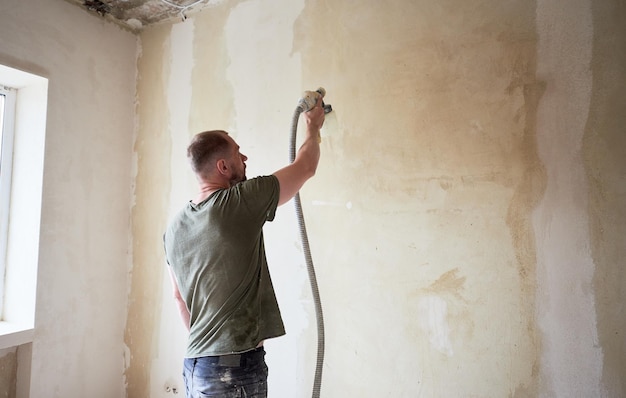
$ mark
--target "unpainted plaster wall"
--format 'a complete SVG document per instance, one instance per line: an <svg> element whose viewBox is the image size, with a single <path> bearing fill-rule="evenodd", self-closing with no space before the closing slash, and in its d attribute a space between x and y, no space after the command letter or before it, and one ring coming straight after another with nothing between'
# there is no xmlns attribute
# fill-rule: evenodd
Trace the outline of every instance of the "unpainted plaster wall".
<svg viewBox="0 0 626 398"><path fill-rule="evenodd" d="M0 350L0 397L16 397L17 375L17 348L15 347L10 349Z"/></svg>
<svg viewBox="0 0 626 398"><path fill-rule="evenodd" d="M626 319L624 308L626 300L626 136L624 127L626 122L626 26L623 22L626 18L626 5L622 2L595 2L591 5L594 31L591 62L592 84L588 117L583 136L582 154L589 188L587 195L591 252L595 267L592 281L595 298L598 330L597 341L603 352L602 384L606 391L606 396L617 397L626 395Z"/></svg>
<svg viewBox="0 0 626 398"><path fill-rule="evenodd" d="M565 8L555 3L539 1L537 9L538 51L538 77L548 83L538 111L538 140L540 157L545 166L548 182L545 194L535 210L534 224L538 239L538 321L543 333L543 339L541 391L547 396L603 396L604 390L600 383L602 370L603 352L597 341L597 318L593 286L594 263L591 252L588 207L589 186L585 174L585 167L581 153L593 88L591 70L593 30L591 1L579 0Z"/></svg>
<svg viewBox="0 0 626 398"><path fill-rule="evenodd" d="M623 145L612 145L609 160L602 156L606 141L620 143L619 124L610 121L626 98L615 86L626 67L623 58L612 53L624 45L615 30L622 8L617 0L592 7L590 2L563 3L508 1L407 1L374 4L351 1L285 2L256 0L226 2L183 23L146 29L140 36L138 131L136 146L138 174L133 215L135 273L148 275L132 284L129 329L137 335L129 349L142 357L127 370L131 396L168 396L163 385L182 386L179 374L185 339L166 279L159 235L169 219L195 192L195 183L184 160L184 150L193 133L219 127L230 131L249 158L248 175L269 174L286 163L289 123L300 91L324 86L336 111L328 117L318 173L301 191L326 319L326 360L322 391L324 396L574 396L582 390L586 396L622 396L624 340L614 333L625 322L620 310L624 290L620 241L624 198ZM277 220L265 227L270 266L289 335L267 343L271 397L308 396L312 382L315 356L315 319L293 211L289 205L279 209ZM135 319L160 302L164 311L139 322ZM611 27L594 30L610 16Z"/></svg>
<svg viewBox="0 0 626 398"><path fill-rule="evenodd" d="M301 192L326 316L327 349L322 396L577 396L623 397L626 377L623 304L625 292L624 255L626 183L623 127L626 78L624 7L619 1L558 3L509 1L397 3L233 1L202 13L186 22L147 29L140 37L141 53L135 66L135 37L61 0L8 0L0 4L0 63L45 76L50 82L36 329L32 350L31 396L170 397L165 387L181 387L180 370L185 338L171 298L162 255L161 233L168 219L196 190L183 151L192 134L207 128L229 129L247 154L249 175L270 173L285 164L290 117L300 91L323 85L336 112L328 116L319 173ZM267 343L271 397L309 396L315 357L314 315L293 212L288 204L266 228L267 254L289 335ZM0 380L12 381L20 360L10 349L0 359ZM131 153L135 113L137 118L133 165ZM131 174L135 175L134 197L129 200ZM134 106L135 67L139 72Z"/></svg>

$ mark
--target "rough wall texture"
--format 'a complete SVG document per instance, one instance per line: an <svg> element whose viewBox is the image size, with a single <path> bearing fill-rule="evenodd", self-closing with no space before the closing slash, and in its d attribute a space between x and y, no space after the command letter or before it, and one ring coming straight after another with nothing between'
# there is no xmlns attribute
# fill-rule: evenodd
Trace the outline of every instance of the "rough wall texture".
<svg viewBox="0 0 626 398"><path fill-rule="evenodd" d="M16 349L10 349L9 351L5 350L0 350L0 397L12 398L16 396L17 366L17 358Z"/></svg>
<svg viewBox="0 0 626 398"><path fill-rule="evenodd" d="M249 158L249 176L270 173L286 163L289 121L300 91L324 85L336 111L328 117L318 174L301 192L326 318L327 349L322 394L326 397L363 396L479 396L514 397L591 396L622 397L626 392L625 293L626 179L625 147L626 13L622 0L558 2L509 0L364 2L254 0L225 2L184 22L147 29L140 36L142 52L138 62L137 105L133 108L134 37L59 0L7 0L0 5L0 61L50 78L38 301L30 388L34 397L118 396L125 376L127 397L170 397L174 386L181 390L180 368L185 336L171 300L160 237L168 218L196 191L183 151L192 133L211 128L229 129ZM314 316L293 211L286 205L266 230L268 257L289 335L267 343L271 397L309 397L315 358ZM126 286L130 153L133 109L137 117L135 144L136 179L132 209L132 273ZM0 358L1 393L11 394L20 358L10 353Z"/></svg>
<svg viewBox="0 0 626 398"><path fill-rule="evenodd" d="M622 2L594 2L592 6L594 34L591 68L593 75L590 109L583 142L584 165L589 182L588 207L591 233L591 249L595 266L593 285L596 302L598 333L598 343L603 349L602 383L606 390L606 397L620 397L626 395L626 317L623 312L626 301L626 131L626 39L626 5Z"/></svg>
<svg viewBox="0 0 626 398"><path fill-rule="evenodd" d="M593 287L594 261L590 247L592 228L589 218L589 184L582 155L585 130L588 122L593 88L593 78L590 66L593 60L594 27L590 0L577 0L565 5L547 1L538 1L537 13L538 49L538 77L546 83L546 90L540 104L538 114L538 144L540 157L546 168L547 188L533 219L537 236L538 256L537 317L542 333L542 345L540 379L540 396L603 396L605 392L601 383L603 349L598 343L596 300Z"/></svg>
<svg viewBox="0 0 626 398"><path fill-rule="evenodd" d="M543 191L543 173L535 151L535 112L542 88L535 80L534 4L526 2L405 2L377 7L347 1L339 3L310 3L296 25L295 48L303 53L303 73L328 81L342 131L331 139L334 148L326 156L311 189L322 199L352 204L351 216L337 215L338 209L323 207L312 211L311 220L320 247L334 250L323 257L331 266L326 270L327 302L338 311L329 311L330 325L338 330L329 341L329 361L350 359L357 381L339 374L327 374L328 391L351 391L354 395L421 394L429 396L470 392L479 396L504 396L519 391L535 392L535 368L539 343L534 323L535 254L533 232L527 220L534 203ZM373 363L389 363L403 370L392 377L379 379ZM481 379L467 364L481 362ZM319 238L327 233L332 224L333 237ZM315 26L326 26L317 33Z"/></svg>
<svg viewBox="0 0 626 398"><path fill-rule="evenodd" d="M328 116L319 171L301 192L326 318L326 355L323 396L447 396L621 396L624 387L622 289L624 174L623 138L618 129L625 92L615 82L624 77L624 56L614 56L624 45L617 26L624 9L616 1L597 6L583 0L568 4L539 1L407 1L379 4L352 1L284 2L257 0L224 3L184 23L142 32L139 91L138 171L134 218L134 262L139 280L132 285L129 348L138 361L126 372L133 396L167 397L162 385L181 385L179 359L185 339L165 281L160 234L167 220L197 189L184 161L184 148L193 133L219 127L230 131L249 158L248 176L270 173L285 164L291 111L301 90L324 86L335 111ZM315 359L315 321L293 211L285 206L266 230L268 257L289 335L268 343L271 397L309 396ZM163 313L134 318L161 300Z"/></svg>
<svg viewBox="0 0 626 398"><path fill-rule="evenodd" d="M137 103L136 109L138 120L135 148L137 167L132 214L133 252L133 265L131 276L129 306L124 340L130 355L125 373L128 397L150 397L149 392L146 388L150 375L152 361L156 355L155 342L159 334L160 311L156 310L160 304L160 298L163 293L161 282L165 275L165 266L161 255L162 249L162 233L165 223L162 215L167 213L167 195L163 194L162 187L170 185L167 163L160 160L169 156L167 151L170 145L170 139L166 134L168 125L167 98L165 94L165 78L169 64L162 61L163 53L167 54L170 43L167 38L171 30L171 26L161 26L151 30L151 34L141 41L141 52L138 60Z"/></svg>

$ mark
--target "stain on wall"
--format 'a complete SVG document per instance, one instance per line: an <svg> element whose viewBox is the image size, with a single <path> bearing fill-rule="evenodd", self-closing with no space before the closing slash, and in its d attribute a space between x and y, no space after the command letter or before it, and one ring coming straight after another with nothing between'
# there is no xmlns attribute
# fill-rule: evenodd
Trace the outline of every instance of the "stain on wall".
<svg viewBox="0 0 626 398"><path fill-rule="evenodd" d="M585 307L583 315L565 319L579 303L593 303L591 288L584 289L589 263L569 265L569 258L552 258L578 243L566 229L552 230L584 219L570 192L587 192L577 173L582 161L576 154L578 132L546 123L546 117L579 122L586 111L584 83L571 99L559 85L580 73L586 84L585 58L570 60L578 36L565 35L572 22L584 41L589 32L585 0L563 11L557 3L514 1L405 1L371 5L351 0L279 3L254 0L224 4L193 17L193 50L186 60L185 73L191 70L192 101L175 109L161 97L178 95L159 80L158 72L169 76L169 59L157 57L174 35L163 29L145 31L142 39L155 48L140 62L140 119L153 118L157 140L145 143L155 132L143 125L137 138L138 172L137 203L133 221L141 243L135 243L135 264L162 263L162 249L149 234L149 227L161 232L165 219L140 223L166 208L178 208L173 190L195 190L192 181L160 181L158 188L148 181L168 174L165 168L183 154L168 151L187 142L192 134L210 128L230 129L249 159L250 176L274 171L286 142L293 93L323 85L335 110L322 143L322 158L316 176L300 191L325 314L326 350L322 396L484 396L535 397L572 389L564 379L595 380L585 370L594 366L597 357L583 366L565 363L569 351L580 346L570 334L558 345L561 328L583 325L591 336L593 309ZM290 214L281 208L266 236L271 267L289 335L271 343L270 392L307 396L314 370L315 324L298 238L290 226ZM596 216L594 260L607 264L597 276L596 289L604 288L603 279L621 276L609 259L622 254L599 232L622 228L604 218L618 208L622 170L611 161L600 160L603 139L618 143L617 130L597 128L588 129L584 156L588 174L596 179L589 205ZM612 346L618 345L614 329L624 325L611 319L613 302L623 297L608 294L598 308L601 340ZM171 362L172 375L180 373L180 358L155 358L155 343L164 337L153 335L137 345L140 364ZM544 310L558 302L570 286L579 286L584 293L552 315ZM149 372L131 363L129 370L137 392L145 391ZM178 120L188 117L189 131L168 131L162 106ZM624 368L618 353L608 359L605 378L614 380ZM139 299L143 289L158 283L146 272L155 264L143 265L147 280L132 286L131 298ZM595 67L612 77L624 63L613 64L615 71L599 58ZM596 125L601 126L607 108L598 95ZM288 392L275 386L287 375L293 381ZM384 378L373 363L389 365ZM150 328L134 326L138 337ZM590 343L580 351L598 353ZM349 375L331 370L349 368ZM144 100L159 117L148 112ZM144 324L157 325L151 317Z"/></svg>
<svg viewBox="0 0 626 398"><path fill-rule="evenodd" d="M350 367L365 380L378 378L369 363L373 358L402 367L401 375L359 387L353 381L327 375L327 391L350 391L358 395L411 394L433 396L463 391L481 396L534 395L537 391L537 362L541 346L535 323L536 253L530 215L545 187L545 175L537 154L536 129L537 104L543 92L543 83L536 80L535 4L526 2L401 2L375 6L346 1L308 3L297 24L294 51L302 52L302 79L325 82L339 119L340 133L332 136L310 189L314 196L332 203L352 203L350 213L338 206L310 207L311 227L320 247L333 251L319 261L329 263L326 300L342 312L328 321L334 336L352 336L328 341L328 350L354 359ZM477 378L467 364L481 362L481 377ZM321 237L331 224L333 242ZM370 342L384 342L380 348L370 346Z"/></svg>
<svg viewBox="0 0 626 398"><path fill-rule="evenodd" d="M193 45L193 68L191 81L193 89L189 113L189 132L178 132L187 143L194 134L207 130L216 129L222 129L232 131L234 115L232 87L226 76L226 71L230 61L230 57L225 41L224 32L230 11L240 2L234 1L225 6L220 6L198 16L195 22L195 37Z"/></svg>
<svg viewBox="0 0 626 398"><path fill-rule="evenodd" d="M6 350L0 350L0 397L6 397L8 398L16 396L17 370L17 357L16 348Z"/></svg>
<svg viewBox="0 0 626 398"><path fill-rule="evenodd" d="M141 51L138 63L138 95L137 110L139 123L135 146L137 172L133 212L133 268L131 274L130 300L125 339L129 355L125 374L128 397L154 397L164 393L163 386L166 381L180 389L184 387L180 378L183 351L171 350L172 345L185 346L186 334L177 313L164 323L161 318L174 304L170 285L162 283L167 272L161 237L168 220L195 192L195 181L186 161L185 154L186 147L193 134L209 129L227 129L232 122L232 97L225 74L229 60L223 38L224 24L230 11L230 7L219 6L188 21L184 32L173 32L171 24L145 29L141 35ZM178 36L193 43L172 43ZM162 329L164 324L174 325L174 329ZM174 345L168 338L178 338ZM187 70L191 71L191 77L185 75ZM163 358L176 354L176 358Z"/></svg>
<svg viewBox="0 0 626 398"><path fill-rule="evenodd" d="M626 8L623 2L614 1L592 3L594 33L591 69L593 74L591 104L583 142L583 152L585 168L589 184L588 208L591 239L591 248L595 269L593 288L596 299L596 307L599 343L603 350L602 383L607 397L620 397L626 395L626 318L622 307L626 300L626 184L626 135L623 130L626 123L626 27L623 22L626 18Z"/></svg>
<svg viewBox="0 0 626 398"><path fill-rule="evenodd" d="M522 90L524 98L524 127L522 136L519 143L519 155L520 175L507 214L506 221L509 228L515 250L516 266L518 272L520 295L525 305L518 307L519 313L518 326L527 333L527 337L530 344L527 348L530 352L533 358L530 377L519 384L509 396L518 398L536 396L538 392L538 384L537 380L541 347L540 335L537 329L535 316L536 312L535 296L537 273L536 265L537 261L537 254L535 244L535 236L531 218L532 212L543 195L545 190L546 180L545 171L537 154L536 127L537 107L544 90L544 84L536 81L534 65L524 72L531 73L520 80L521 87L515 87Z"/></svg>
<svg viewBox="0 0 626 398"><path fill-rule="evenodd" d="M141 37L141 51L138 61L137 102L136 107L138 121L136 138L134 147L137 171L134 189L134 202L132 210L132 229L133 239L132 268L130 275L129 305L124 340L127 347L126 369L124 373L129 397L149 397L150 374L153 359L158 355L157 345L161 312L162 282L166 269L162 249L162 235L167 221L168 197L165 193L170 184L169 159L170 136L167 107L166 81L168 62L162 58L168 53L170 26L166 25L147 29Z"/></svg>

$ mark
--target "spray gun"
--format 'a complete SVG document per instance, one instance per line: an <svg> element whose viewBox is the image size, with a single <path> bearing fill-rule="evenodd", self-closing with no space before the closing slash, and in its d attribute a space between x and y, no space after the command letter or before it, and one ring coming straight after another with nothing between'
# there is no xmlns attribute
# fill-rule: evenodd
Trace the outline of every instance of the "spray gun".
<svg viewBox="0 0 626 398"><path fill-rule="evenodd" d="M305 91L303 97L298 101L298 107L304 112L308 111L314 107L320 97L325 97L327 91L321 87L314 91ZM322 106L324 109L325 114L332 112L332 106L329 104L325 104L322 100Z"/></svg>

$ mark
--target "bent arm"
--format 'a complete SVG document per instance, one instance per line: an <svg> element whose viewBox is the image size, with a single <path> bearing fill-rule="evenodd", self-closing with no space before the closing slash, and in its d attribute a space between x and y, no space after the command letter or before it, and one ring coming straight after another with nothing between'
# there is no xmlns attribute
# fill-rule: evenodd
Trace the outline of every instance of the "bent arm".
<svg viewBox="0 0 626 398"><path fill-rule="evenodd" d="M182 320L188 332L190 328L190 315L185 302L180 293L176 279L172 269L169 265L168 268L172 285L174 298Z"/></svg>
<svg viewBox="0 0 626 398"><path fill-rule="evenodd" d="M319 162L320 154L320 149L319 142L320 130L324 121L324 110L321 105L322 101L320 97L316 106L307 112L303 113L306 123L306 134L304 142L299 149L293 162L289 165L275 172L274 175L278 178L280 187L279 206L289 201L301 188L307 180L315 174Z"/></svg>

